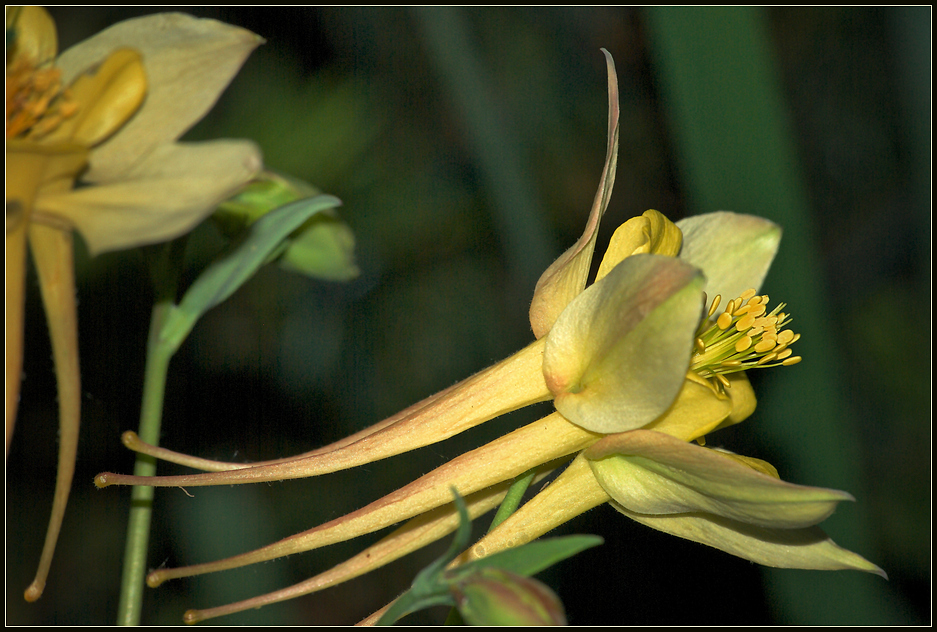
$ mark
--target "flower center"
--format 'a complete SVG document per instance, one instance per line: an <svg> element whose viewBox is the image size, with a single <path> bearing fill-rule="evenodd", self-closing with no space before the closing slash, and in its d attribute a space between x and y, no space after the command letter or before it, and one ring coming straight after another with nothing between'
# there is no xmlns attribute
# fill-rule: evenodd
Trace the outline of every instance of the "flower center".
<svg viewBox="0 0 937 632"><path fill-rule="evenodd" d="M20 59L7 68L6 81L6 138L26 138L37 141L58 127L61 122L74 115L78 108L77 104L71 100L68 90L61 87L61 71L53 67L37 68L30 60Z"/></svg>
<svg viewBox="0 0 937 632"><path fill-rule="evenodd" d="M782 303L767 314L768 295L758 296L753 288L727 303L722 313L712 320L721 302L721 296L716 296L698 328L690 368L703 378L709 380L717 387L727 388L729 384L725 374L757 368L794 365L802 360L801 356L793 356L790 347L801 335L782 327L791 322L790 315L781 311L786 305Z"/></svg>

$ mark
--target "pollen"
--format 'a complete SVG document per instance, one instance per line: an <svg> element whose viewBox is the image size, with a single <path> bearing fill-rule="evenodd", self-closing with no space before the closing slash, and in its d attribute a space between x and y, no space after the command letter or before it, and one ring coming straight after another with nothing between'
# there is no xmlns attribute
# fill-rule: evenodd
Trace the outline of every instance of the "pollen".
<svg viewBox="0 0 937 632"><path fill-rule="evenodd" d="M768 295L759 296L754 289L749 289L737 298L727 301L724 310L716 315L722 298L717 294L697 330L690 369L709 381L720 391L730 386L725 374L756 368L793 365L801 361L801 356L793 356L789 347L801 337L786 327L791 321L790 315L781 311L786 305L782 303L767 313Z"/></svg>
<svg viewBox="0 0 937 632"><path fill-rule="evenodd" d="M52 67L38 68L27 60L16 60L7 70L6 81L6 137L38 140L52 132L65 120L73 116L78 108L67 90L61 87L61 71Z"/></svg>

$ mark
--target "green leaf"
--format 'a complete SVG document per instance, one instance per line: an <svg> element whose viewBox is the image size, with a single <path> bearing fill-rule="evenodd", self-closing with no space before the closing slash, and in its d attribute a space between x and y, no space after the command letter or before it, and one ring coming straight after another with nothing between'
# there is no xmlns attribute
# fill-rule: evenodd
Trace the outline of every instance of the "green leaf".
<svg viewBox="0 0 937 632"><path fill-rule="evenodd" d="M315 214L337 207L342 203L334 196L321 195L291 203L272 211L257 221L241 239L233 243L206 268L187 291L179 304L170 314L160 335L161 340L175 348L183 341L197 320L207 311L225 300L248 280L266 262L268 258L294 230Z"/></svg>
<svg viewBox="0 0 937 632"><path fill-rule="evenodd" d="M519 575L531 576L561 561L604 542L603 538L593 535L572 535L563 537L542 539L519 547L510 549L467 563L448 572L446 578L453 581L465 574L477 571L482 568L493 567L510 571Z"/></svg>

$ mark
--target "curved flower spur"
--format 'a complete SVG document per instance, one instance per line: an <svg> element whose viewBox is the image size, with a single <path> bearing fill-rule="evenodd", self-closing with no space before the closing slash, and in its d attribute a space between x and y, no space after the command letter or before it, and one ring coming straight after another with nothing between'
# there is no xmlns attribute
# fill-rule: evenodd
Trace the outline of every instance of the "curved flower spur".
<svg viewBox="0 0 937 632"><path fill-rule="evenodd" d="M654 210L627 221L614 234L593 284L586 287L597 231L614 183L618 144L618 90L612 58L606 51L609 86L608 148L604 170L583 237L546 270L537 285L529 314L536 341L513 356L345 440L295 457L253 464L224 463L189 457L144 444L131 432L123 436L129 448L211 473L149 478L103 473L94 480L99 487L114 485L194 486L266 481L313 476L365 464L434 443L510 411L552 398L557 412L458 457L417 480L355 512L260 549L220 561L151 572L146 581L153 587L169 579L234 568L340 542L410 519L378 543L332 569L292 587L222 607L185 613L185 621L194 622L308 594L366 573L446 535L459 524L449 491L454 486L463 497L473 518L498 505L514 478L531 470L541 475L573 459L561 476L462 556L462 561L523 544L605 501L630 517L679 536L699 540L760 563L801 568L849 568L881 573L878 567L830 542L816 527L848 493L784 484L767 463L701 447L706 433L745 420L756 407L745 369L793 364L800 360L788 348L799 337L782 327L791 319L778 308L767 312L768 297L756 294L777 250L781 229L765 219L722 212L691 218L674 224ZM777 532L790 536L784 545L766 541ZM714 295L710 309L704 310L705 290ZM714 525L703 537L699 521Z"/></svg>

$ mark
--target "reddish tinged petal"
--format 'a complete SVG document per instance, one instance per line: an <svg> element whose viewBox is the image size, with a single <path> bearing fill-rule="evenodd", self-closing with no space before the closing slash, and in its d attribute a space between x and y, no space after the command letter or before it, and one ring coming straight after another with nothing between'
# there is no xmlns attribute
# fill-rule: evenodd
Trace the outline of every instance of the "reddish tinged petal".
<svg viewBox="0 0 937 632"><path fill-rule="evenodd" d="M239 602L208 609L187 611L183 618L186 623L194 623L221 616L256 608L316 592L370 572L442 538L454 531L459 526L459 515L454 505L443 506L414 518L375 544L353 557L327 571L291 587ZM476 518L499 505L513 481L506 481L464 498L470 518Z"/></svg>
<svg viewBox="0 0 937 632"><path fill-rule="evenodd" d="M272 464L203 474L160 477L142 477L104 473L95 477L95 484L100 487L116 484L131 485L148 485L166 487L213 485L281 480L314 476L346 469L399 454L438 442L500 415L524 406L549 399L549 394L541 372L543 342L538 341L507 359L377 425L378 430L369 429L358 434L361 438L336 450L279 461Z"/></svg>
<svg viewBox="0 0 937 632"><path fill-rule="evenodd" d="M606 50L602 49L607 62L609 105L607 152L605 165L585 231L578 241L549 266L538 281L530 308L529 316L534 335L539 339L549 331L562 311L585 287L589 273L600 220L608 205L614 183L617 164L619 132L619 101L617 77L613 59Z"/></svg>
<svg viewBox="0 0 937 632"><path fill-rule="evenodd" d="M670 407L684 383L696 328L701 316L703 278L698 270L672 257L642 254L626 258L604 278L583 291L564 311L546 338L543 371L558 410L570 421L595 432L619 432L640 427L656 419Z"/></svg>
<svg viewBox="0 0 937 632"><path fill-rule="evenodd" d="M482 447L462 455L413 482L357 511L315 528L254 551L219 561L176 569L161 569L150 574L147 582L153 587L168 579L229 569L317 548L366 534L447 504L451 501L451 488L456 488L460 494L469 494L513 478L534 467L580 450L598 440L599 436L572 425L558 414L554 414L506 435Z"/></svg>

